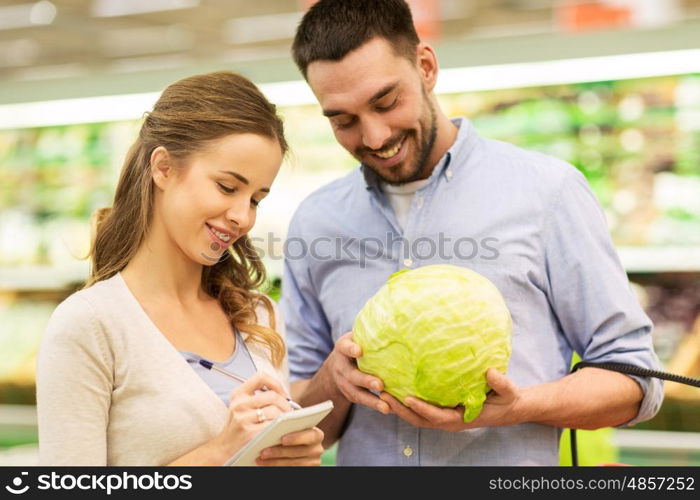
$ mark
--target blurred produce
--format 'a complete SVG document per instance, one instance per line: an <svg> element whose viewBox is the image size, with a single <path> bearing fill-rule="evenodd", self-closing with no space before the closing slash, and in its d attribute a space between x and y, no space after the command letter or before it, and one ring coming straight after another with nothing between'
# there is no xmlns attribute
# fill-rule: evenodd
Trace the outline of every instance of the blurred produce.
<svg viewBox="0 0 700 500"><path fill-rule="evenodd" d="M56 304L52 302L38 301L16 301L6 295L1 295L0 300L0 365L0 404L34 402L33 392L36 357L41 335Z"/></svg>
<svg viewBox="0 0 700 500"><path fill-rule="evenodd" d="M581 466L599 466L603 464L614 463L619 460L619 451L612 441L614 430L611 428L602 428L593 431L581 430L577 430L576 434L577 440L578 464ZM560 440L559 465L564 466L572 466L571 454L570 433L570 429L565 429L562 433Z"/></svg>
<svg viewBox="0 0 700 500"><path fill-rule="evenodd" d="M631 277L633 287L641 304L654 324L653 339L655 349L662 363L667 364L676 352L681 341L688 336L695 321L700 315L700 273L661 273L657 274L634 275Z"/></svg>
<svg viewBox="0 0 700 500"><path fill-rule="evenodd" d="M605 209L613 239L617 245L700 245L700 75L679 76L506 90L439 96L449 115L467 115L483 135L556 156L573 164L582 171Z"/></svg>
<svg viewBox="0 0 700 500"><path fill-rule="evenodd" d="M668 369L674 373L693 378L700 378L700 315L698 315L693 327L688 335L684 337L668 364ZM682 384L672 383L667 383L665 388L667 397L700 404L700 389Z"/></svg>

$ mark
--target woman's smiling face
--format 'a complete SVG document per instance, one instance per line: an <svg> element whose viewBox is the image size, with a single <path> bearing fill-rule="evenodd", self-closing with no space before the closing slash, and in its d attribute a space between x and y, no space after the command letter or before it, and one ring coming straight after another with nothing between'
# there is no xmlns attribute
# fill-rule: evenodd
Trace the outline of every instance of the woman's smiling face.
<svg viewBox="0 0 700 500"><path fill-rule="evenodd" d="M188 258L202 265L212 265L217 262L225 250L239 238L249 232L255 224L257 206L268 193L282 163L282 150L276 139L255 134L246 133L229 135L211 142L202 150L188 157L180 167L172 168L172 159L163 148L159 148L152 154L153 174L156 190L154 217L158 217L165 229L166 237Z"/></svg>

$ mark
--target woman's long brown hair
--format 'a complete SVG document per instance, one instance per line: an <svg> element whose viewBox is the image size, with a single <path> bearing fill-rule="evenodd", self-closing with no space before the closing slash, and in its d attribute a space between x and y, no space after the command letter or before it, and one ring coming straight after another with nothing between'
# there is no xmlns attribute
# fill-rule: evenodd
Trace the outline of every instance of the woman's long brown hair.
<svg viewBox="0 0 700 500"><path fill-rule="evenodd" d="M215 72L186 78L167 87L143 122L139 135L127 154L118 183L112 208L99 209L94 216L94 237L90 252L91 270L85 288L97 282L110 278L125 268L145 240L152 219L154 190L150 161L151 152L161 145L177 160L184 160L204 147L210 142L231 134L250 133L261 135L278 141L284 154L288 149L281 120L274 105L269 102L254 84L244 77L231 72ZM274 365L279 367L284 357L285 347L282 338L275 330L275 321L271 302L264 294L256 292L266 281L265 267L245 234L231 245L215 265L203 267L202 280L203 289L218 300L233 325L247 334L247 338L268 347ZM270 328L258 324L256 309L257 305L264 305L270 319Z"/></svg>

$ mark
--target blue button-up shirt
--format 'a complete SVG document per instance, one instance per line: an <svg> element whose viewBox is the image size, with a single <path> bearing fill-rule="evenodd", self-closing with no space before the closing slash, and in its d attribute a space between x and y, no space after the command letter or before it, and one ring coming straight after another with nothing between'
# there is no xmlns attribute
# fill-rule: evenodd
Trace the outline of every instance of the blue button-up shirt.
<svg viewBox="0 0 700 500"><path fill-rule="evenodd" d="M658 369L660 364L651 344L651 323L636 300L608 234L604 214L580 172L563 161L502 142L480 138L469 121L463 118L453 121L460 127L455 143L437 165L427 183L414 196L405 228L401 229L374 173L362 167L314 192L298 207L289 227L281 300L286 322L291 380L310 379L318 370L341 335L352 330L354 319L366 301L398 270L446 262L469 268L489 278L503 294L513 319L512 355L507 373L519 387L556 381L568 374L574 350L587 362L618 362ZM414 427L398 418L355 403L337 451L338 465L558 465L559 428L533 423L511 426L483 428L454 433ZM638 416L626 425L651 418L659 409L663 396L661 381L637 378L645 394Z"/></svg>

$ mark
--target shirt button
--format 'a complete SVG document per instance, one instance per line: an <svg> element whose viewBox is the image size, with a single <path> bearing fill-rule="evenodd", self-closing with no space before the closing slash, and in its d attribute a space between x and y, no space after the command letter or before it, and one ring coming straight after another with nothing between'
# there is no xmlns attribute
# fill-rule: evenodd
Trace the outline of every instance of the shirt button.
<svg viewBox="0 0 700 500"><path fill-rule="evenodd" d="M407 457L411 457L413 453L413 452L412 448L410 446L406 446L403 451L403 454Z"/></svg>
<svg viewBox="0 0 700 500"><path fill-rule="evenodd" d="M422 197L418 197L417 200L417 208L422 208L423 204L423 199Z"/></svg>
<svg viewBox="0 0 700 500"><path fill-rule="evenodd" d="M413 261L410 259L405 259L403 262L404 266L407 267L411 267L413 265Z"/></svg>
<svg viewBox="0 0 700 500"><path fill-rule="evenodd" d="M451 179L453 175L453 172L451 170L447 170L446 175L448 179Z"/></svg>

